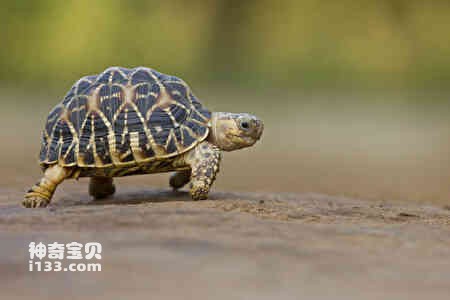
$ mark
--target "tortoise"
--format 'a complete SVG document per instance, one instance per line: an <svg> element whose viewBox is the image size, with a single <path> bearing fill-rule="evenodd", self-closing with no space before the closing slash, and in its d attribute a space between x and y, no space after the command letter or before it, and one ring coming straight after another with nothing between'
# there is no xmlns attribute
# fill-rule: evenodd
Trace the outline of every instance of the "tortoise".
<svg viewBox="0 0 450 300"><path fill-rule="evenodd" d="M263 122L255 116L245 113L211 112L201 104L184 81L177 77L161 73L153 69L142 67L130 69L119 67L110 67L100 74L82 77L73 85L60 104L53 108L49 114L43 132L39 160L44 176L25 195L23 203L24 207L44 207L48 205L58 185L66 179L77 179L81 177L90 177L89 194L95 199L107 198L115 193L114 177L165 172L174 172L169 179L170 186L175 189L181 188L190 182L190 194L193 200L207 199L209 191L217 175L223 151L231 151L251 146L259 140L263 131Z"/></svg>

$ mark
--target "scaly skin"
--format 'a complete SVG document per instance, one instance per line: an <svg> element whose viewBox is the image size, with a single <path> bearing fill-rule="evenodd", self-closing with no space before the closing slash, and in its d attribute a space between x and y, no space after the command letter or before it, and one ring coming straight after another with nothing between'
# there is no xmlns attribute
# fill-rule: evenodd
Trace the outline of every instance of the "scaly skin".
<svg viewBox="0 0 450 300"><path fill-rule="evenodd" d="M206 141L204 141L188 153L185 158L186 163L191 166L191 186L190 193L193 200L200 200L207 199L209 191L219 171L219 167L221 159L221 152L218 147Z"/></svg>
<svg viewBox="0 0 450 300"><path fill-rule="evenodd" d="M72 171L70 168L65 168L58 165L54 165L47 168L44 173L44 177L29 190L25 196L23 202L22 201L23 206L30 208L39 207L45 207L49 204L58 185L68 177L69 177Z"/></svg>

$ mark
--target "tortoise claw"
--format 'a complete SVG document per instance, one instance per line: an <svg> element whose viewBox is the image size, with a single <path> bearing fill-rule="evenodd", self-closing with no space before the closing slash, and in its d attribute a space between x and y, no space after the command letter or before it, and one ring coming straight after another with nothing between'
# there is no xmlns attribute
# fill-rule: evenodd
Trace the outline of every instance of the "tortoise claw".
<svg viewBox="0 0 450 300"><path fill-rule="evenodd" d="M43 197L42 196L32 192L31 193L27 193L25 196L25 198L22 203L23 206L27 208L33 208L42 207L46 207L50 202L50 200Z"/></svg>
<svg viewBox="0 0 450 300"><path fill-rule="evenodd" d="M209 188L204 186L193 186L190 191L191 196L193 200L205 200L208 198Z"/></svg>

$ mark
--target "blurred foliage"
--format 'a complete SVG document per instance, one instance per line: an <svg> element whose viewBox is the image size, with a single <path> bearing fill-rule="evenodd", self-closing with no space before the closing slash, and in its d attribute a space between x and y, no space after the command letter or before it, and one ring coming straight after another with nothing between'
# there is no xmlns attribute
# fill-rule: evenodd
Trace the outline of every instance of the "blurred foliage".
<svg viewBox="0 0 450 300"><path fill-rule="evenodd" d="M243 86L307 87L337 87L448 88L450 81L450 1L392 0L327 1L323 0L249 0L245 1L231 0L152 1L138 0L72 0L62 1L40 0L16 0L1 2L0 17L1 21L0 80L7 84L36 84L50 86L65 83L69 84L83 74L96 73L111 65L132 66L142 65L185 77L188 81L209 82L214 81L229 82Z"/></svg>

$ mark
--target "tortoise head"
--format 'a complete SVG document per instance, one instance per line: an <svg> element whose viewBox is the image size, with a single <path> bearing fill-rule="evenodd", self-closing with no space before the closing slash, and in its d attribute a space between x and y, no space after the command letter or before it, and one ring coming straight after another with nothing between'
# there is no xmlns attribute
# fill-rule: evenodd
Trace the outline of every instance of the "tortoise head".
<svg viewBox="0 0 450 300"><path fill-rule="evenodd" d="M264 126L262 121L255 116L245 113L236 113L216 112L212 114L210 135L209 135L208 140L212 143L218 146L221 150L228 151L232 151L251 146L259 140L262 134Z"/></svg>

